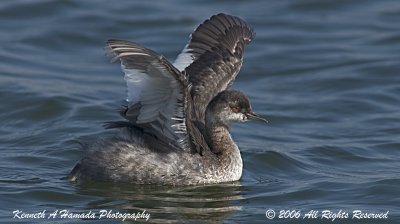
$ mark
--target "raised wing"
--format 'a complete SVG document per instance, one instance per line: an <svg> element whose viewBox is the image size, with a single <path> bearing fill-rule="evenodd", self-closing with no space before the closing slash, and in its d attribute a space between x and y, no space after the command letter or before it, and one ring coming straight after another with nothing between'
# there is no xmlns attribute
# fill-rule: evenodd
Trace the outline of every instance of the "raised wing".
<svg viewBox="0 0 400 224"><path fill-rule="evenodd" d="M120 60L122 68L125 74L125 78L128 89L128 106L121 111L121 114L128 122L110 122L107 127L132 127L133 130L139 130L142 135L141 139L147 144L159 149L165 148L165 150L178 149L188 149L188 139L185 116L186 94L189 88L186 76L178 70L172 65L162 56L133 42L121 40L108 40L107 45L112 53L116 53L112 61Z"/></svg>
<svg viewBox="0 0 400 224"><path fill-rule="evenodd" d="M191 34L189 42L174 63L175 67L186 72L193 86L191 92L193 98L195 115L199 121L204 122L205 111L208 104L218 93L224 91L232 84L242 65L244 49L247 44L254 38L255 34L251 27L244 21L237 17L224 14L221 13L213 16L204 22Z"/></svg>

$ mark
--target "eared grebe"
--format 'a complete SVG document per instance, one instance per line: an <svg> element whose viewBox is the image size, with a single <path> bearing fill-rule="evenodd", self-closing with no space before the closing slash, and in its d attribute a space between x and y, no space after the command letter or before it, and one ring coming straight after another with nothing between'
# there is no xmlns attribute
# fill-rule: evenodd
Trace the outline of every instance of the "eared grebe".
<svg viewBox="0 0 400 224"><path fill-rule="evenodd" d="M190 185L235 181L240 179L243 165L239 149L232 139L229 130L230 122L253 120L266 121L255 114L252 110L248 98L241 92L227 89L233 82L241 67L245 45L251 41L255 34L250 26L240 18L224 14L218 14L205 21L191 34L189 42L173 64L169 63L164 57L135 43L122 40L109 40L106 45L115 56L112 61L120 60L128 88L128 104L119 112L125 120L105 123L106 128L120 128L122 133L115 137L98 141L89 147L85 156L74 168L68 177L71 181L94 180L120 182L128 182L138 184Z"/></svg>

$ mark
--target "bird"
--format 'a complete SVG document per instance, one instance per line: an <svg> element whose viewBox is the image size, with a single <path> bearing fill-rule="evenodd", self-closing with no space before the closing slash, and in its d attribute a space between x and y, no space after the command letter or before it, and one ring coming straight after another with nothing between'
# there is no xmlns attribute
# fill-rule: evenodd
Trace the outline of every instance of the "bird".
<svg viewBox="0 0 400 224"><path fill-rule="evenodd" d="M189 37L189 41L172 64L162 55L131 41L113 39L107 40L106 47L112 56L111 62L120 61L128 91L127 102L120 110L121 120L106 122L104 126L108 129L121 129L118 134L110 138L98 140L87 148L84 156L75 166L67 177L71 182L96 181L124 182L136 184L177 185L199 185L238 181L242 177L243 163L239 148L233 140L230 133L230 127L233 122L242 122L251 120L268 122L253 111L249 99L243 92L229 89L242 67L245 46L249 44L255 36L253 28L240 17L220 13L212 16L199 25Z"/></svg>

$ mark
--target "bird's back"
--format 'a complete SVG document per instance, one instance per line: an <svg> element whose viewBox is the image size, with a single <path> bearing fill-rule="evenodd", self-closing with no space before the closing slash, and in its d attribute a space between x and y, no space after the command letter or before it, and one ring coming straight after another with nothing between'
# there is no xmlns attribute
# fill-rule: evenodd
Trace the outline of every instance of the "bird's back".
<svg viewBox="0 0 400 224"><path fill-rule="evenodd" d="M76 165L69 176L69 180L95 180L121 182L128 182L140 184L161 184L184 185L213 183L238 180L242 172L242 162L239 150L231 138L228 129L224 133L227 141L220 145L221 149L226 148L228 152L222 160L218 154L222 150L213 151L209 141L210 135L205 126L205 115L208 103L221 92L225 91L233 82L242 64L244 48L254 36L253 30L246 22L239 18L221 13L212 17L201 24L192 34L189 42L174 64L170 63L161 55L136 43L122 40L110 40L106 43L110 53L114 55L112 61L120 60L128 88L127 105L120 111L124 121L112 121L107 124L107 128L120 128L123 132L120 136L105 140L101 140L88 148L86 156Z"/></svg>
<svg viewBox="0 0 400 224"><path fill-rule="evenodd" d="M179 153L175 152L161 153L143 144L134 144L130 141L120 137L115 137L99 141L88 148L84 149L87 153L85 157L77 164L68 177L70 181L81 180L123 182L139 184L155 184L178 185L188 185L212 183L218 181L215 176L217 170L214 170L218 162L212 155L208 154L202 156L188 152Z"/></svg>

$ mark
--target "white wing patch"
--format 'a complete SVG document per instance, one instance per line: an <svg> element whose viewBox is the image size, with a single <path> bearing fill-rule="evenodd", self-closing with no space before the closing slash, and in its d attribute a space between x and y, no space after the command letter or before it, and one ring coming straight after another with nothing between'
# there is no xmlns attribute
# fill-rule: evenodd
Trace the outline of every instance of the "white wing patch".
<svg viewBox="0 0 400 224"><path fill-rule="evenodd" d="M184 149L188 149L189 140L186 127L186 122L184 113L186 100L183 92L186 88L184 81L187 78L181 73L162 56L133 42L121 40L110 40L106 43L112 53L116 53L111 61L121 60L121 65L122 69L125 74L124 78L127 84L127 97L128 107L123 112L122 116L135 126L146 129L146 134L156 136L156 140L174 147L178 147Z"/></svg>
<svg viewBox="0 0 400 224"><path fill-rule="evenodd" d="M156 120L161 115L168 119L172 119L175 114L175 109L177 106L177 100L180 95L179 90L179 83L167 72L169 71L162 70L158 72L161 76L153 74L145 73L140 70L134 69L127 69L122 63L122 68L125 74L125 79L127 84L128 94L127 100L130 106L140 102L141 106L140 113L137 119L137 123L148 123Z"/></svg>
<svg viewBox="0 0 400 224"><path fill-rule="evenodd" d="M148 76L144 73L139 70L133 69L126 69L122 62L121 64L122 70L123 70L125 74L124 78L126 82L127 86L128 94L126 101L129 102L129 106L139 101L139 97L140 93L143 89L143 86L148 86Z"/></svg>
<svg viewBox="0 0 400 224"><path fill-rule="evenodd" d="M173 66L177 68L177 69L181 71L185 70L185 68L189 66L194 60L194 59L193 55L188 52L189 50L188 48L189 44L187 44L182 51L177 57L173 64Z"/></svg>

